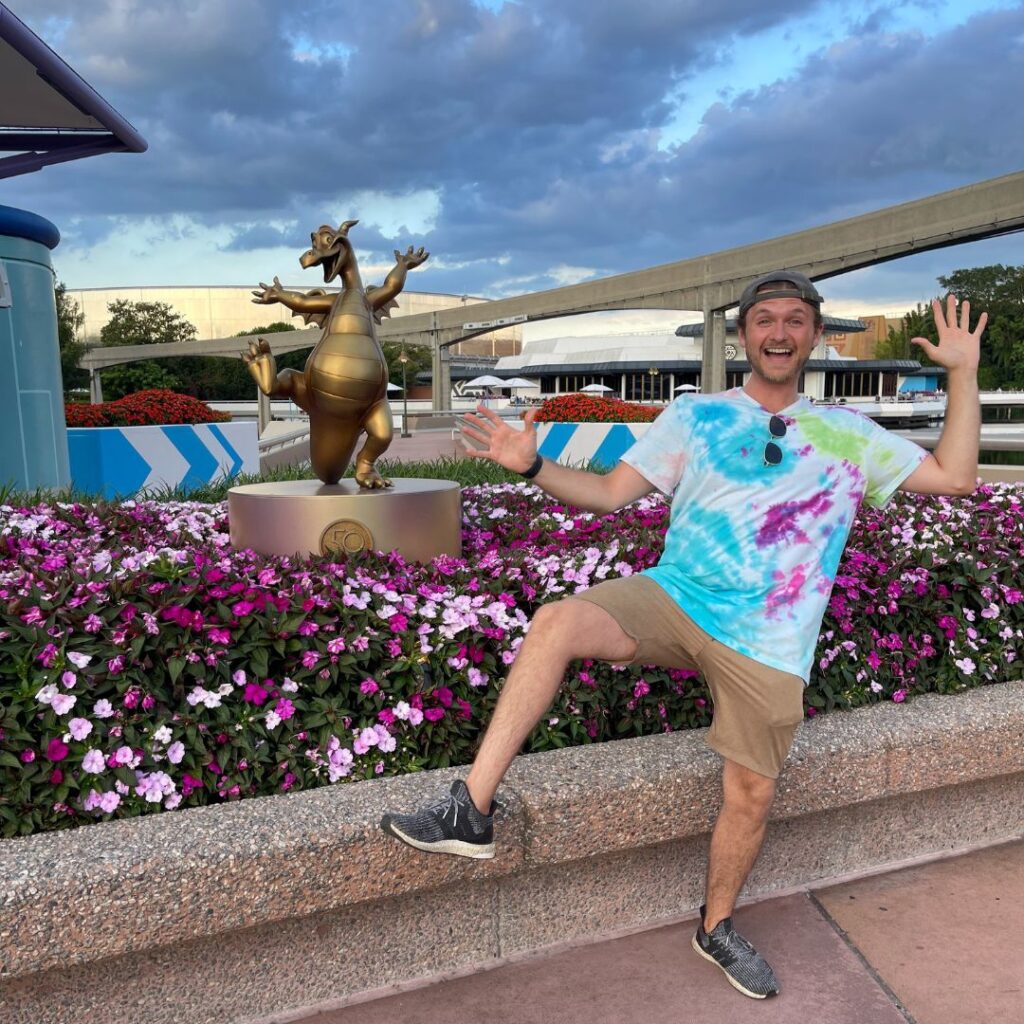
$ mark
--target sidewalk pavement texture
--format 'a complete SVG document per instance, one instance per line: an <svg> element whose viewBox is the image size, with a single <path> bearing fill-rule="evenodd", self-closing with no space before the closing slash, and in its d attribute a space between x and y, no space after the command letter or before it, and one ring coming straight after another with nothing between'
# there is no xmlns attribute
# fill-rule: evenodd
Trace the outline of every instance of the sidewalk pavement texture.
<svg viewBox="0 0 1024 1024"><path fill-rule="evenodd" d="M689 946L696 922L689 921L466 974L431 980L419 987L376 994L376 998L312 1015L293 1014L265 1019L264 1024L667 1024L987 1024L1020 1024L1024 1019L1024 841L1015 841L953 857L741 906L734 916L735 925L773 965L783 990L776 999L752 1000L735 991L716 967L697 956Z"/></svg>
<svg viewBox="0 0 1024 1024"><path fill-rule="evenodd" d="M466 453L450 428L412 431L409 437L402 437L397 432L393 438L391 444L382 457L383 461L403 462L414 461L432 461L442 458L464 458Z"/></svg>

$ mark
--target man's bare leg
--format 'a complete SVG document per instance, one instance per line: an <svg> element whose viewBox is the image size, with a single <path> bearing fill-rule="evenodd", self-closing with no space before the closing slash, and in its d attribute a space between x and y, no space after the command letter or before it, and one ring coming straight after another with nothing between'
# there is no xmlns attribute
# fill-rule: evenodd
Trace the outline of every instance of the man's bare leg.
<svg viewBox="0 0 1024 1024"><path fill-rule="evenodd" d="M552 704L569 663L578 657L622 663L630 661L636 649L636 642L625 633L609 613L591 602L569 598L541 607L536 613L504 686L476 758L465 782L477 808L486 813L502 778L533 728Z"/></svg>
<svg viewBox="0 0 1024 1024"><path fill-rule="evenodd" d="M735 762L726 760L723 772L723 804L712 834L706 885L704 927L709 934L719 922L731 915L740 890L755 862L763 841L769 812L776 788L775 780L755 772Z"/></svg>

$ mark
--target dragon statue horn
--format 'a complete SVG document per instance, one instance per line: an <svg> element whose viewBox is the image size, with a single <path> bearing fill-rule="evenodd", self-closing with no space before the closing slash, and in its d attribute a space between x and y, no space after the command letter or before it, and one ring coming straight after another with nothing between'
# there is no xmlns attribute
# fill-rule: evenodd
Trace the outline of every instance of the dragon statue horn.
<svg viewBox="0 0 1024 1024"><path fill-rule="evenodd" d="M337 230L337 234L346 237L350 228L358 224L359 220L350 220L341 224Z"/></svg>

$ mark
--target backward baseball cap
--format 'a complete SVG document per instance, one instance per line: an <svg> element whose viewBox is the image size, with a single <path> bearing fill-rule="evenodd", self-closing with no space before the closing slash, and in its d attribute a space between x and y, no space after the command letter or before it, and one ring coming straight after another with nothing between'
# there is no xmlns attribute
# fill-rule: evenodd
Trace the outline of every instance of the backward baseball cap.
<svg viewBox="0 0 1024 1024"><path fill-rule="evenodd" d="M799 272L786 270L777 270L762 275L750 282L741 294L738 315L741 321L749 309L757 302L768 299L797 297L820 311L820 306L823 300L809 278ZM769 288L765 286L779 284L779 288Z"/></svg>

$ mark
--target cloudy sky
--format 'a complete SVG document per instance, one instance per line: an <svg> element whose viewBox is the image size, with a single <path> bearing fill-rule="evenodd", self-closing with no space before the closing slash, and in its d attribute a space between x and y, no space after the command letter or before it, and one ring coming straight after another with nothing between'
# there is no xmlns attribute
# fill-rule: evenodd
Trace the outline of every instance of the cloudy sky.
<svg viewBox="0 0 1024 1024"><path fill-rule="evenodd" d="M0 182L0 203L28 208L56 222L64 237L53 258L59 277L72 288L141 284L248 284L277 274L290 283L321 283L295 262L316 225L359 217L352 234L368 282L386 272L395 246L425 245L434 255L413 277L415 290L502 296L554 287L758 241L1024 168L1024 3L1007 0L927 0L858 3L816 0L232 0L5 0L6 4L135 126L150 144L147 154L95 157ZM989 262L1024 263L1024 233L893 262L825 282L829 312L900 312L937 292L936 274Z"/></svg>

